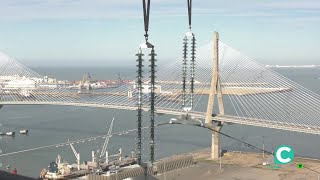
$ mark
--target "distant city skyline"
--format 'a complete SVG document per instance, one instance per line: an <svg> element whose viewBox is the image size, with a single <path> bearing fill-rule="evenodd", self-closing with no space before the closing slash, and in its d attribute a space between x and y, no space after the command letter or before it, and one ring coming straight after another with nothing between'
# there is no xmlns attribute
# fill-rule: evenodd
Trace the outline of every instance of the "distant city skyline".
<svg viewBox="0 0 320 180"><path fill-rule="evenodd" d="M0 8L0 50L29 66L115 66L124 65L129 66L135 64L135 54L139 45L143 40L143 26L141 1L123 0L109 0L105 1L97 0L29 0L25 1L13 0L2 0ZM218 31L223 42L261 63L273 65L299 65L320 64L320 2L315 0L274 0L262 1L254 0L232 1L204 0L200 1L193 1L193 31L196 35L198 47L207 44L212 38L213 31ZM150 41L155 45L158 58L160 64L170 61L181 59L182 38L187 30L187 9L185 0L151 0Z"/></svg>

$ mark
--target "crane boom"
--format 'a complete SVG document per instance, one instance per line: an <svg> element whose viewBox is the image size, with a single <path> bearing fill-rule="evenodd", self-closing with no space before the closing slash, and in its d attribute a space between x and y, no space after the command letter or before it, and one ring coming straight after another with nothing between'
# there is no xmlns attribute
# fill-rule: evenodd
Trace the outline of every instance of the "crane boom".
<svg viewBox="0 0 320 180"><path fill-rule="evenodd" d="M80 153L77 152L72 143L70 143L70 146L77 160L78 171L79 169L80 171Z"/></svg>
<svg viewBox="0 0 320 180"><path fill-rule="evenodd" d="M112 135L112 131L113 127L114 118L113 118L110 125L109 130L108 129L107 135L104 142L101 152L100 157L101 158L105 155L107 148L109 140Z"/></svg>
<svg viewBox="0 0 320 180"><path fill-rule="evenodd" d="M77 159L78 153L75 149L72 143L70 143L71 148L73 152Z"/></svg>

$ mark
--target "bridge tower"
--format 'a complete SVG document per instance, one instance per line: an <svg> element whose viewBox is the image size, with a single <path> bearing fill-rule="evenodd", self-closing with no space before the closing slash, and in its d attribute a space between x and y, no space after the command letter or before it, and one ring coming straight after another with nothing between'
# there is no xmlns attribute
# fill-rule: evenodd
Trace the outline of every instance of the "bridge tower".
<svg viewBox="0 0 320 180"><path fill-rule="evenodd" d="M217 95L218 106L219 110L219 115L224 115L224 109L223 98L221 89L221 85L219 73L219 34L218 32L214 32L213 47L213 67L211 85L209 95L208 103L205 122L207 126L214 128L214 130L218 131L218 132L213 131L212 132L211 158L215 159L220 157L220 136L219 132L220 132L223 125L223 123L219 121L212 121L212 117L216 116L213 113L214 108L215 104L215 95Z"/></svg>

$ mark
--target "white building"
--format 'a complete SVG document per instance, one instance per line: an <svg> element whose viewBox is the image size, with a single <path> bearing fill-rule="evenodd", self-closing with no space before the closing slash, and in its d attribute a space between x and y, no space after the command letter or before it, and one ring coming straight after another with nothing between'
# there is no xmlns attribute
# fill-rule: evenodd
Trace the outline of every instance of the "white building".
<svg viewBox="0 0 320 180"><path fill-rule="evenodd" d="M144 94L149 94L151 92L150 87L150 85L148 84L142 84L142 89L143 87L142 92ZM155 93L156 93L160 94L161 92L161 86L159 85L155 85ZM134 91L135 90L137 90L137 86L135 83L133 86Z"/></svg>
<svg viewBox="0 0 320 180"><path fill-rule="evenodd" d="M10 81L5 84L4 88L11 89L25 88L34 89L36 86L34 81L29 79L17 79Z"/></svg>
<svg viewBox="0 0 320 180"><path fill-rule="evenodd" d="M0 80L3 81L8 81L22 78L18 75L7 75L5 76L0 76Z"/></svg>

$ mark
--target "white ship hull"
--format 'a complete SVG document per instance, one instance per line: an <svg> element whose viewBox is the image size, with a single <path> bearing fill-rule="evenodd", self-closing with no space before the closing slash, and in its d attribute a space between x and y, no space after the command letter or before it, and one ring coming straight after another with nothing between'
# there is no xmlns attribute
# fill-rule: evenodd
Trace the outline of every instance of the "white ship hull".
<svg viewBox="0 0 320 180"><path fill-rule="evenodd" d="M7 132L6 135L9 136L14 136L15 134L15 132Z"/></svg>
<svg viewBox="0 0 320 180"><path fill-rule="evenodd" d="M26 128L25 130L21 130L19 131L21 135L22 134L27 134L28 132L28 130Z"/></svg>

